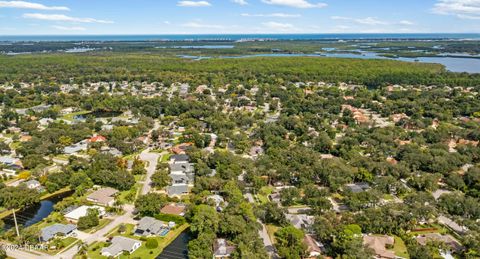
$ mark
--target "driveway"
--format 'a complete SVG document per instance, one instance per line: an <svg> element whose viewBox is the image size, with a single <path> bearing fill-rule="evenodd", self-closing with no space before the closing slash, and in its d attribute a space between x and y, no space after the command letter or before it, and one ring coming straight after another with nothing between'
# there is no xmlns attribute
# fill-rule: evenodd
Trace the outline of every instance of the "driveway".
<svg viewBox="0 0 480 259"><path fill-rule="evenodd" d="M158 160L162 155L157 153L149 152L149 149L147 149L141 153L139 157L141 160L147 163L147 168L146 166L147 174L141 192L142 196L146 194L150 191L151 187L151 176L155 173L158 161Z"/></svg>

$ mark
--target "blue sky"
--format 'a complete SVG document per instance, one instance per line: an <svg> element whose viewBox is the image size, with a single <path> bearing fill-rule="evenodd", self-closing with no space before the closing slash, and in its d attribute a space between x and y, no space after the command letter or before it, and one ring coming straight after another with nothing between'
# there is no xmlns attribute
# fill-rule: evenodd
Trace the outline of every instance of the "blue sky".
<svg viewBox="0 0 480 259"><path fill-rule="evenodd" d="M480 0L193 0L189 1L171 0L34 0L30 1L0 1L0 35L65 34L205 34L286 33L425 33L444 32L451 33L480 32Z"/></svg>

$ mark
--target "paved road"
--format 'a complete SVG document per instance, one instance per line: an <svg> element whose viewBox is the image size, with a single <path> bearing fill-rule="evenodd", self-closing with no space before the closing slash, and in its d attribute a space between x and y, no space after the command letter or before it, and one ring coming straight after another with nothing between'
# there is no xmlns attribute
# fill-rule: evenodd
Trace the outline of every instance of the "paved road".
<svg viewBox="0 0 480 259"><path fill-rule="evenodd" d="M141 193L142 195L146 194L150 191L151 187L151 176L153 175L155 171L157 166L158 160L161 156L161 154L156 153L152 153L147 149L140 154L139 158L143 161L147 163L147 172L143 187Z"/></svg>
<svg viewBox="0 0 480 259"><path fill-rule="evenodd" d="M261 224L261 228L258 233L259 233L260 238L262 238L264 245L265 248L270 257L274 259L278 258L278 257L275 251L275 248L266 229L266 227L261 221L257 219L257 223ZM254 196L250 193L245 193L244 196L250 203L255 203Z"/></svg>

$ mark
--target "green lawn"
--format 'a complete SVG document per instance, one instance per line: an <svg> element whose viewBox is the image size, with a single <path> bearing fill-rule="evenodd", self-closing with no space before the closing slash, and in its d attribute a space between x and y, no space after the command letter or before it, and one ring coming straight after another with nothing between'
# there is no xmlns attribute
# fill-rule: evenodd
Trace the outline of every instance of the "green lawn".
<svg viewBox="0 0 480 259"><path fill-rule="evenodd" d="M61 239L61 241L62 245L60 249L54 249L45 251L47 254L54 255L58 253L64 249L78 241L79 240L73 237L67 237L63 239ZM50 244L50 246L54 246L55 245L52 241Z"/></svg>
<svg viewBox="0 0 480 259"><path fill-rule="evenodd" d="M400 237L396 236L394 236L395 241L394 243L394 247L393 249L395 253L395 255L401 257L406 258L408 259L409 257L408 251L406 246L404 242Z"/></svg>
<svg viewBox="0 0 480 259"><path fill-rule="evenodd" d="M70 113L65 115L61 117L61 119L71 121L73 121L75 116L90 113L90 111L77 111L79 112Z"/></svg>
<svg viewBox="0 0 480 259"><path fill-rule="evenodd" d="M118 257L122 259L137 258L154 258L160 254L166 246L167 246L182 232L190 226L187 223L171 231L164 237L154 237L157 239L159 246L154 249L150 249L146 248L145 244L142 240L142 246L129 256L121 255ZM109 244L105 242L98 242L92 244L88 249L87 253L89 258L97 259L103 259L108 258L101 255L101 249ZM119 235L130 238L140 240L139 236L134 236L133 233L134 225L130 224L126 224L126 231L122 234L118 233L118 227L113 230L109 232L108 236L117 236Z"/></svg>
<svg viewBox="0 0 480 259"><path fill-rule="evenodd" d="M106 226L107 225L113 220L109 219L106 219L104 218L99 220L99 225L95 227L94 227L84 230L83 231L87 233L94 233L99 230Z"/></svg>

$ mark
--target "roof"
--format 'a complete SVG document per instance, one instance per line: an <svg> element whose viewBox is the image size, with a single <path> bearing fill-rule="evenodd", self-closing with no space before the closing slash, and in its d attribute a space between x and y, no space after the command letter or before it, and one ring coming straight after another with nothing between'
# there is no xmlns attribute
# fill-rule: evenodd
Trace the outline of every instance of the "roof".
<svg viewBox="0 0 480 259"><path fill-rule="evenodd" d="M456 251L459 251L463 249L463 247L460 243L460 242L450 235L444 235L437 233L428 233L416 237L417 242L422 245L426 245L427 243L431 241L435 241L444 243L448 245Z"/></svg>
<svg viewBox="0 0 480 259"><path fill-rule="evenodd" d="M188 162L190 159L188 155L184 154L175 154L171 156L170 159L174 161L174 163L183 162Z"/></svg>
<svg viewBox="0 0 480 259"><path fill-rule="evenodd" d="M458 233L463 233L467 231L468 229L465 227L461 226L452 220L444 216L439 216L438 219L439 223L443 224L447 226L453 230Z"/></svg>
<svg viewBox="0 0 480 259"><path fill-rule="evenodd" d="M227 241L224 239L216 239L213 246L214 256L217 257L228 257L236 248L236 247L232 245L228 245Z"/></svg>
<svg viewBox="0 0 480 259"><path fill-rule="evenodd" d="M53 238L58 234L60 233L66 235L77 229L76 225L70 224L66 225L64 224L55 224L50 226L46 227L41 230L41 237L42 241L48 241Z"/></svg>
<svg viewBox="0 0 480 259"><path fill-rule="evenodd" d="M321 253L321 249L315 240L311 235L305 235L304 240L303 240L307 247L307 251L311 254L312 253Z"/></svg>
<svg viewBox="0 0 480 259"><path fill-rule="evenodd" d="M97 203L103 204L107 204L113 200L114 199L113 195L115 195L118 191L118 190L108 187L104 188L102 188L96 191L95 191L89 195L88 195L87 199L93 201Z"/></svg>
<svg viewBox="0 0 480 259"><path fill-rule="evenodd" d="M183 216L185 212L185 207L186 206L177 204L171 203L173 204L169 204L163 207L160 212L164 214L170 214L174 215Z"/></svg>
<svg viewBox="0 0 480 259"><path fill-rule="evenodd" d="M378 259L379 258L386 258L390 259L391 258L395 258L395 254L394 251L387 250L386 246L389 245L393 245L394 243L394 238L389 236L384 235L380 236L365 235L363 238L363 243L374 251Z"/></svg>
<svg viewBox="0 0 480 259"><path fill-rule="evenodd" d="M106 141L106 138L105 137L100 135L98 135L91 137L89 140L89 142L93 143L98 142L102 142Z"/></svg>
<svg viewBox="0 0 480 259"><path fill-rule="evenodd" d="M167 192L169 196L179 196L183 194L188 193L189 189L188 185L186 184L179 184L177 185L172 185L167 187Z"/></svg>
<svg viewBox="0 0 480 259"><path fill-rule="evenodd" d="M298 229L304 229L310 227L314 222L314 218L315 217L304 214L286 214L286 218L290 221L292 225Z"/></svg>
<svg viewBox="0 0 480 259"><path fill-rule="evenodd" d="M137 240L120 236L116 236L111 240L111 244L109 247L105 247L101 249L102 254L107 253L111 255L115 256L124 251L131 251L134 247L137 244L141 244L141 242Z"/></svg>
<svg viewBox="0 0 480 259"><path fill-rule="evenodd" d="M32 185L40 185L40 182L36 180L30 180L26 182L23 183L26 184L27 186Z"/></svg>
<svg viewBox="0 0 480 259"><path fill-rule="evenodd" d="M154 219L155 218L149 217L143 217L139 222L135 231L136 236L137 235L145 236L154 235L159 235L164 229L165 231L166 225L162 221Z"/></svg>
<svg viewBox="0 0 480 259"><path fill-rule="evenodd" d="M185 172L193 172L194 170L192 164L188 163L183 163L179 164L170 164L170 172L176 172L180 171Z"/></svg>
<svg viewBox="0 0 480 259"><path fill-rule="evenodd" d="M344 186L354 193L362 192L370 188L369 184L367 183L356 183L352 184L348 184Z"/></svg>
<svg viewBox="0 0 480 259"><path fill-rule="evenodd" d="M105 208L98 206L81 206L71 211L64 215L67 219L77 220L81 217L86 216L88 212L88 209L96 209L98 210L100 215L106 214L105 213Z"/></svg>

